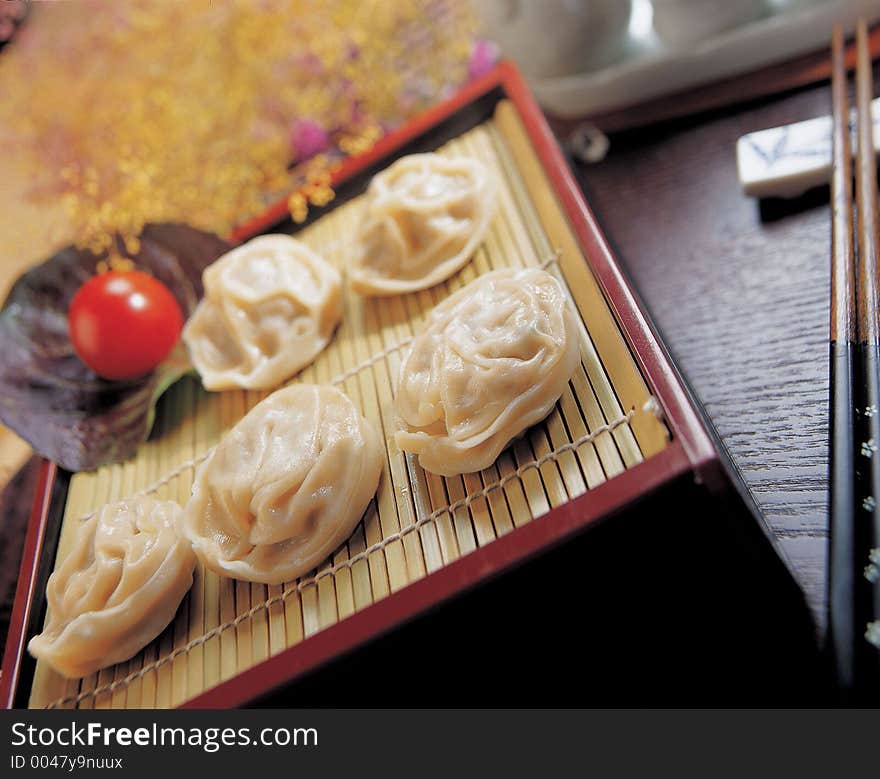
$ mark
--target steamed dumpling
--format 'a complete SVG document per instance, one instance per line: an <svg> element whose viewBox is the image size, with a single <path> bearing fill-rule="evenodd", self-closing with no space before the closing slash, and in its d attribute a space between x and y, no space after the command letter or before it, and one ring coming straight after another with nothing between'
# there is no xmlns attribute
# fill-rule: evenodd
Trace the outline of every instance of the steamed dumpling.
<svg viewBox="0 0 880 779"><path fill-rule="evenodd" d="M48 615L43 632L29 641L28 650L33 656L46 662L66 677L77 678L130 658L161 633L173 618L183 597L191 587L195 560L190 543L181 536L182 508L173 502L142 497L107 505L78 528L73 548L49 579L47 589Z"/></svg>
<svg viewBox="0 0 880 779"><path fill-rule="evenodd" d="M578 329L560 283L545 271L536 269L504 269L485 274L440 303L427 317L423 330L415 337L401 365L396 400L400 429L394 437L399 449L416 454L422 468L446 476L480 470L491 465L510 441L550 412L579 363Z"/></svg>
<svg viewBox="0 0 880 779"><path fill-rule="evenodd" d="M302 243L286 235L268 235L258 237L228 252L205 270L203 276L205 295L183 330L183 338L205 387L210 390L238 388L266 389L275 387L310 363L327 344L342 316L341 276L334 267Z"/></svg>
<svg viewBox="0 0 880 779"><path fill-rule="evenodd" d="M382 442L371 424L362 417L348 397L332 386L296 384L277 391L259 403L225 435L214 451L197 472L190 501L185 508L185 531L201 561L214 571L235 578L271 584L292 580L320 564L348 538L361 518L378 485L384 454Z"/></svg>
<svg viewBox="0 0 880 779"><path fill-rule="evenodd" d="M495 205L495 179L489 168L476 159L428 153L403 157L372 179L365 198L365 213L357 235L356 246L348 269L353 288L362 294L377 295L399 294L427 288L442 282L467 263L485 236Z"/></svg>

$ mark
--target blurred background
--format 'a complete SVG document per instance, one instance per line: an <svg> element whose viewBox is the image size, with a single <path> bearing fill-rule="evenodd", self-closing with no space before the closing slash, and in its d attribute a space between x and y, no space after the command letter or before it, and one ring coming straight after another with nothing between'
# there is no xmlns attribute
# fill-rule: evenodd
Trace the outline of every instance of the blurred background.
<svg viewBox="0 0 880 779"><path fill-rule="evenodd" d="M343 156L366 149L382 135L490 69L500 56L515 60L564 141L577 152L586 130L637 126L656 120L659 98L663 117L695 108L677 95L825 47L834 20L852 28L857 17L880 18L880 0L419 0L364 2L349 0L277 0L169 3L123 0L111 4L90 0L53 3L1 0L0 15L0 300L19 271L68 242L103 250L117 233L133 247L145 222L174 219L223 234L285 192L300 190L290 207L295 216L327 198L326 173Z"/></svg>
<svg viewBox="0 0 880 779"><path fill-rule="evenodd" d="M880 19L880 0L380 0L277 0L169 3L125 0L111 4L90 0L55 3L4 0L0 2L0 235L0 299L19 270L69 241L100 250L118 233L132 245L145 222L174 218L223 234L283 192L306 188L291 210L302 213L311 201L326 199L322 175L343 156L363 150L383 134L491 68L500 56L515 60L564 141L576 150L584 128L621 129L694 110L691 91L826 47L830 28L835 20L852 30L857 17Z"/></svg>

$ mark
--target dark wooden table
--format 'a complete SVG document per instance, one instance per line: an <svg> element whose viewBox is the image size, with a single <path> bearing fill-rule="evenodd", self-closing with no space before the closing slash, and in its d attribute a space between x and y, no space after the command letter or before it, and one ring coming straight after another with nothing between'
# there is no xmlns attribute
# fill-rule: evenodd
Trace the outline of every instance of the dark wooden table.
<svg viewBox="0 0 880 779"><path fill-rule="evenodd" d="M817 190L796 201L756 201L741 194L736 175L735 142L744 133L830 113L830 87L824 84L762 101L612 136L609 156L599 164L576 167L577 176L612 245L630 275L677 362L700 398L777 538L814 613L820 630L824 630L827 505L828 323L830 216L827 191Z"/></svg>

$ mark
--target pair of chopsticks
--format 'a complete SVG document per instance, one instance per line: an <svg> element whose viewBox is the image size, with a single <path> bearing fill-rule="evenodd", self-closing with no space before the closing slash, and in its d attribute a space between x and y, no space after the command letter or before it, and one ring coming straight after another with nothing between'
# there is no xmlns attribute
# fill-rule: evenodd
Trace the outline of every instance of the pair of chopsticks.
<svg viewBox="0 0 880 779"><path fill-rule="evenodd" d="M831 347L830 352L831 409L829 599L828 646L837 686L845 702L863 703L880 701L880 290L878 286L878 193L872 117L873 79L865 22L860 22L857 28L855 194L853 188L851 137L843 34L839 26L834 29L832 45L833 152L832 183Z"/></svg>

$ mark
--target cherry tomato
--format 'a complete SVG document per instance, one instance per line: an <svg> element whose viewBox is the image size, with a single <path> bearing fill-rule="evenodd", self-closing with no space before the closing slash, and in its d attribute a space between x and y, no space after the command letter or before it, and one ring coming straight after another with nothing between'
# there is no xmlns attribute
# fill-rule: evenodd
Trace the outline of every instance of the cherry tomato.
<svg viewBox="0 0 880 779"><path fill-rule="evenodd" d="M76 353L84 363L102 377L110 379L126 379L138 377L153 370L169 355L179 337L184 319L176 299L164 284L141 270L117 271L111 270L97 275L83 284L73 297L68 314L69 334Z"/></svg>

